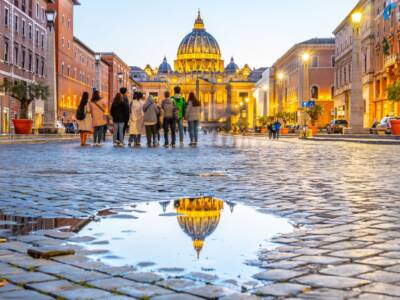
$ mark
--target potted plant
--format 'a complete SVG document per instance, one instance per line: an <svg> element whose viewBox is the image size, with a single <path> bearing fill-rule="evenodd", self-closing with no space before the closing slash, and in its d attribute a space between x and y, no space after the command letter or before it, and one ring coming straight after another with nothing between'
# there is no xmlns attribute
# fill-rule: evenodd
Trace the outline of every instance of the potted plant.
<svg viewBox="0 0 400 300"><path fill-rule="evenodd" d="M43 85L39 83L34 82L30 83L23 81L18 80L14 81L5 80L1 86L0 84L0 90L7 92L10 96L18 101L20 105L19 114L19 118L12 119L14 126L16 134L32 134L32 129L33 121L28 118L29 105L36 100L40 99L43 100L47 100L48 94L49 94L48 87Z"/></svg>
<svg viewBox="0 0 400 300"><path fill-rule="evenodd" d="M389 86L387 90L388 92L388 100L394 101L393 102L393 114L394 112L394 106L395 102L399 102L400 100L400 81L398 81L393 84ZM392 135L399 136L400 136L400 120L398 120L392 119L390 122Z"/></svg>
<svg viewBox="0 0 400 300"><path fill-rule="evenodd" d="M321 115L323 114L323 108L322 106L317 104L313 108L309 108L307 112L308 116L310 117L311 123L310 129L311 129L313 135L317 134L318 132L318 128L316 125L316 123Z"/></svg>

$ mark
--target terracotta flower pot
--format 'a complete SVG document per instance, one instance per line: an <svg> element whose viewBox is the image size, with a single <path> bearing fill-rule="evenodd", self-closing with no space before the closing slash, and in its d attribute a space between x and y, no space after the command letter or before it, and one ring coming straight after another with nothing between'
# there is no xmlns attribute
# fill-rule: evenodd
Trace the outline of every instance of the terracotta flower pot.
<svg viewBox="0 0 400 300"><path fill-rule="evenodd" d="M391 127L392 135L396 136L400 136L400 120L391 120L390 123L391 123Z"/></svg>
<svg viewBox="0 0 400 300"><path fill-rule="evenodd" d="M290 134L289 133L289 128L282 128L281 130L281 134L284 135Z"/></svg>
<svg viewBox="0 0 400 300"><path fill-rule="evenodd" d="M263 134L267 133L267 129L265 127L261 127L261 133Z"/></svg>
<svg viewBox="0 0 400 300"><path fill-rule="evenodd" d="M32 134L33 120L23 119L14 119L12 120L14 125L16 135L17 134Z"/></svg>
<svg viewBox="0 0 400 300"><path fill-rule="evenodd" d="M319 134L318 133L318 127L316 126L309 126L309 128L310 128L313 135Z"/></svg>

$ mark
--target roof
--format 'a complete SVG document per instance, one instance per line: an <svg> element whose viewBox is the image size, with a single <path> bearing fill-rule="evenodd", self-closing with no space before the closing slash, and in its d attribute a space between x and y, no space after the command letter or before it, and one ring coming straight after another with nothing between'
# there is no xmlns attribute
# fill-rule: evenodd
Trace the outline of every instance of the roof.
<svg viewBox="0 0 400 300"><path fill-rule="evenodd" d="M73 41L80 45L80 46L93 55L94 55L97 53L94 51L89 47L85 44L79 39L75 36L73 37Z"/></svg>
<svg viewBox="0 0 400 300"><path fill-rule="evenodd" d="M359 1L351 11L342 21L336 28L333 32L335 35L341 30L343 26L349 22L350 19L351 21L351 15L356 11L369 0L359 0Z"/></svg>
<svg viewBox="0 0 400 300"><path fill-rule="evenodd" d="M114 58L119 61L123 64L128 68L129 68L129 65L116 54L113 52L100 52L100 53L103 57L105 56L109 56L113 58Z"/></svg>
<svg viewBox="0 0 400 300"><path fill-rule="evenodd" d="M303 42L299 43L299 45L324 45L335 44L335 38L314 38L307 40Z"/></svg>

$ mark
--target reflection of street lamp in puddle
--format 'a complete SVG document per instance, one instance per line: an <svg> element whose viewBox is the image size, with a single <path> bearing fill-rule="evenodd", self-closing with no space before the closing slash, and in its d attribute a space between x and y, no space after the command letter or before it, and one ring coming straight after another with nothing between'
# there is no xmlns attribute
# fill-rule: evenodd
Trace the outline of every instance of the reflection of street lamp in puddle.
<svg viewBox="0 0 400 300"><path fill-rule="evenodd" d="M180 227L186 234L192 238L193 242L193 246L197 253L198 259L204 244L205 238L209 236L214 232L218 225L220 220L221 212L223 208L224 202L218 199L210 197L202 197L200 198L185 198L175 201L176 212L181 215L177 217Z"/></svg>

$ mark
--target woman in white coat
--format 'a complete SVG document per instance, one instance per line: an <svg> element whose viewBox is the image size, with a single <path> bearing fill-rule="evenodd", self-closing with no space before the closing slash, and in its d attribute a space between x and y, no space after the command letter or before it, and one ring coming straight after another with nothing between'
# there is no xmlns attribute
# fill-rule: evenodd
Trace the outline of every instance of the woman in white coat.
<svg viewBox="0 0 400 300"><path fill-rule="evenodd" d="M143 117L144 117L143 108L143 93L139 92L134 92L133 100L130 105L130 113L129 138L129 142L128 146L132 147L132 143L134 143L134 146L141 146L141 137L143 130L144 126L144 122Z"/></svg>

